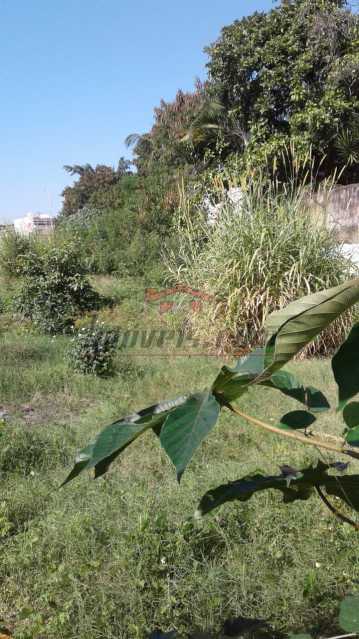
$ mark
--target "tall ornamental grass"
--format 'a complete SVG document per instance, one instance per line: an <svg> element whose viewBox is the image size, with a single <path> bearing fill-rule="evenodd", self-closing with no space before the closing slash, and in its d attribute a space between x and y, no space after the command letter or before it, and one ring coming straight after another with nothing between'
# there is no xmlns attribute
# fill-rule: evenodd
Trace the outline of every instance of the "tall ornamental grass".
<svg viewBox="0 0 359 639"><path fill-rule="evenodd" d="M198 334L220 347L246 349L262 342L264 322L269 313L282 307L292 300L319 289L335 286L352 275L355 268L351 261L342 254L341 245L316 216L310 213L310 193L307 187L290 185L285 188L270 184L260 179L246 189L240 206L224 205L214 226L208 225L202 212L195 216L188 200L183 197L178 219L179 246L177 252L167 256L167 264L172 278L212 296L212 301L203 312L192 317L192 328ZM334 348L341 340L351 318L345 317L327 331L310 350L324 354Z"/></svg>

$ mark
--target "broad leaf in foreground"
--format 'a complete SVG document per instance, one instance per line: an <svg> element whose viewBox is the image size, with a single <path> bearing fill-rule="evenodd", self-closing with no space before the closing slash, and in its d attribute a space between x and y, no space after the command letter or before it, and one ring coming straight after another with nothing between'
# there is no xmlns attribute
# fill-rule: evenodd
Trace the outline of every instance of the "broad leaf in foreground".
<svg viewBox="0 0 359 639"><path fill-rule="evenodd" d="M332 360L332 367L335 380L338 386L339 400L339 410L343 409L347 402L359 392L359 323L357 323L352 328L346 340L341 346L335 355Z"/></svg>
<svg viewBox="0 0 359 639"><path fill-rule="evenodd" d="M159 403L114 422L101 431L93 442L79 452L76 458L74 467L67 478L63 483L64 485L79 475L82 471L95 468L95 477L99 477L105 473L112 462L130 443L148 429L153 428L159 428L164 422L168 414L187 400L185 395L174 400L166 401Z"/></svg>
<svg viewBox="0 0 359 639"><path fill-rule="evenodd" d="M182 474L190 461L195 451L217 422L220 411L220 406L215 397L209 391L206 391L189 396L185 403L179 406L168 415L162 428L160 438L161 444L176 468L178 481L180 481Z"/></svg>
<svg viewBox="0 0 359 639"><path fill-rule="evenodd" d="M266 345L265 368L264 376L268 370L272 372L280 368L291 359L310 342L325 328L350 307L359 301L359 278L355 278L339 286L324 290L320 292L303 297L291 303L283 309L272 313L267 320L266 326L268 337Z"/></svg>
<svg viewBox="0 0 359 639"><path fill-rule="evenodd" d="M75 460L75 464L73 468L68 476L62 485L64 485L72 480L78 476L86 467L88 463L91 458L95 442L91 442L91 443L80 451L76 456Z"/></svg>
<svg viewBox="0 0 359 639"><path fill-rule="evenodd" d="M351 446L355 447L359 447L359 402L350 402L345 405L343 412L343 418L347 427L347 431L345 433L345 439L347 443Z"/></svg>
<svg viewBox="0 0 359 639"><path fill-rule="evenodd" d="M275 373L267 380L266 380L260 384L273 389L277 389L285 395L294 399L306 406L314 412L322 412L328 410L330 407L329 402L321 391L311 386L305 387L289 372L280 370Z"/></svg>
<svg viewBox="0 0 359 639"><path fill-rule="evenodd" d="M266 476L259 473L246 476L239 480L220 486L213 490L208 491L201 499L198 509L198 515L204 515L227 502L238 500L243 502L249 500L255 493L274 488L282 493L284 503L289 503L310 498L317 486L325 489L328 494L337 496L357 511L359 511L359 475L347 475L343 476L333 475L328 475L328 470L336 471L336 464L328 465L318 462L317 468L310 467L303 470L298 470L287 467L282 467L282 474L278 476Z"/></svg>
<svg viewBox="0 0 359 639"><path fill-rule="evenodd" d="M261 376L264 370L264 349L256 349L248 355L239 359L235 367L231 368L227 366L223 366L212 387L212 391L220 402L224 404L235 400L245 393L251 385L256 384L257 379L261 379ZM276 371L271 377L260 382L263 385L273 389L278 390L285 395L294 399L305 405L312 410L317 412L324 411L331 407L322 392L311 386L305 387L290 373L286 371Z"/></svg>
<svg viewBox="0 0 359 639"><path fill-rule="evenodd" d="M263 371L264 363L264 349L256 349L248 355L239 359L234 368L223 366L212 386L212 392L217 397L219 402L228 403L239 398L248 388L249 384L255 380Z"/></svg>
<svg viewBox="0 0 359 639"><path fill-rule="evenodd" d="M343 414L343 418L347 427L350 429L359 426L359 402L350 402L344 407Z"/></svg>
<svg viewBox="0 0 359 639"><path fill-rule="evenodd" d="M359 426L349 430L345 437L347 443L351 446L355 447L359 447Z"/></svg>
<svg viewBox="0 0 359 639"><path fill-rule="evenodd" d="M303 429L307 428L313 424L317 419L310 413L307 411L299 410L297 411L292 411L284 415L281 419L278 427L284 430L290 430Z"/></svg>
<svg viewBox="0 0 359 639"><path fill-rule="evenodd" d="M359 633L359 594L355 594L346 597L342 602L340 607L339 622L341 628L345 631L349 633Z"/></svg>

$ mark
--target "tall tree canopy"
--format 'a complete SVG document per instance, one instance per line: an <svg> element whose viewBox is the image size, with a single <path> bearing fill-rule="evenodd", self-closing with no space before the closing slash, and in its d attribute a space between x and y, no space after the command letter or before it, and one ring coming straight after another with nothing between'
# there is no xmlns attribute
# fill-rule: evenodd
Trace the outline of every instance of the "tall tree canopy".
<svg viewBox="0 0 359 639"><path fill-rule="evenodd" d="M357 155L358 148L359 84L359 16L351 12L343 0L284 0L279 6L267 13L255 13L222 29L220 38L207 48L210 94L224 106L231 120L236 122L237 128L245 133L249 142L245 147L245 155L253 165L279 154L290 138L299 154L312 148L318 163L325 157L321 167L323 172L331 173L335 167L339 169L348 164L345 174L347 180L359 178ZM229 143L227 153L234 150Z"/></svg>
<svg viewBox="0 0 359 639"><path fill-rule="evenodd" d="M131 175L130 167L130 163L121 157L118 164L117 170L105 165L97 165L94 168L91 164L79 165L65 165L64 168L71 176L79 176L73 185L65 188L62 193L63 200L62 215L67 216L71 215L88 205L92 197L97 193L112 190L122 179L125 176Z"/></svg>
<svg viewBox="0 0 359 639"><path fill-rule="evenodd" d="M185 134L200 111L205 100L205 85L198 80L194 92L184 92L180 89L171 103L161 100L160 105L154 109L154 123L152 128L149 132L142 135L134 134L129 135L126 140L127 144L134 146L135 164L140 174L148 174L158 169L159 165L165 170L170 170L190 164L195 164L198 159L199 148L195 149L193 145L183 139Z"/></svg>

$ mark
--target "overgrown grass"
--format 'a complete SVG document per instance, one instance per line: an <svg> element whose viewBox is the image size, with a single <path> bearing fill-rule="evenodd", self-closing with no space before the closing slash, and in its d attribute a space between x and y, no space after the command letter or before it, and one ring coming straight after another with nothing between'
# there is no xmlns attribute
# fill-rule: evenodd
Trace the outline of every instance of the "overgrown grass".
<svg viewBox="0 0 359 639"><path fill-rule="evenodd" d="M178 247L167 258L169 270L175 281L200 290L211 299L206 313L194 318L193 325L199 334L205 334L215 342L221 333L223 346L245 348L258 345L263 338L265 321L269 314L297 298L320 289L336 286L353 275L354 265L342 254L340 244L309 209L311 192L305 184L290 184L284 189L259 177L244 190L240 207L225 203L215 224L211 227L205 220L201 211L194 212L189 196L182 198L178 219ZM323 354L332 351L338 344L352 319L352 313L342 318L316 342L316 351Z"/></svg>
<svg viewBox="0 0 359 639"><path fill-rule="evenodd" d="M106 423L153 402L205 387L212 379L221 362L211 357L155 357L136 360L142 375L121 373L105 379L71 373L66 362L67 337L42 337L9 325L1 337L0 385L2 409L11 415L5 425L0 425L0 624L10 629L16 639L140 639L156 627L177 629L185 635L203 632L216 638L226 618L240 616L266 618L277 631L312 629L313 634L335 629L331 617L343 595L355 587L359 562L359 547L355 531L337 522L316 499L284 507L277 494L266 492L243 504L230 504L198 524L192 516L201 496L209 488L259 469L275 474L281 462L299 466L317 458L316 451L256 430L228 413L198 452L178 487L174 471L151 433L132 445L106 477L94 482L88 474L62 489L58 489L69 470L76 450L87 442ZM242 405L251 414L275 421L294 404L267 389L255 390L244 397ZM294 363L297 376L325 390L335 405L335 389L327 360ZM342 427L334 410L318 422L324 430L338 433Z"/></svg>

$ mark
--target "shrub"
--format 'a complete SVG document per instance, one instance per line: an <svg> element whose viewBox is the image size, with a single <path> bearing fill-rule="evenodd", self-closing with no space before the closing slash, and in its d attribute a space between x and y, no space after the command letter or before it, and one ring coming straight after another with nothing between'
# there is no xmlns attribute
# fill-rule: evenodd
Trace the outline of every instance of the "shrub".
<svg viewBox="0 0 359 639"><path fill-rule="evenodd" d="M118 331L112 328L108 328L102 323L100 324L96 322L95 326L82 328L72 339L72 345L69 354L69 359L74 370L84 374L109 375L113 370L113 360L119 337Z"/></svg>
<svg viewBox="0 0 359 639"><path fill-rule="evenodd" d="M280 308L297 297L325 287L335 286L351 276L353 265L342 253L340 243L313 217L308 209L308 192L304 187L281 189L260 180L245 191L241 206L236 208L227 204L223 208L216 223L212 227L203 221L196 225L185 219L185 228L179 236L181 245L176 257L174 253L168 258L168 266L175 280L207 293L213 298L207 313L198 314L194 317L195 329L216 341L221 334L222 344L230 344L240 348L247 348L261 342L265 320L270 313ZM323 344L332 347L342 340L343 331L337 329L348 324L345 317L339 320L339 324L324 333L317 347L322 352Z"/></svg>
<svg viewBox="0 0 359 639"><path fill-rule="evenodd" d="M88 270L94 273L116 273L122 275L143 275L159 263L162 244L161 238L157 231L146 229L138 218L138 214L129 208L100 210L87 208L81 210L76 214L60 221L56 232L58 241L76 236L77 250Z"/></svg>
<svg viewBox="0 0 359 639"><path fill-rule="evenodd" d="M74 319L83 312L99 308L101 301L99 294L92 288L86 276L73 244L68 246L50 248L48 252L41 256L32 253L24 257L21 268L25 276L20 292L14 299L14 310L25 319L31 319L37 328L46 333L54 334L68 331L73 325Z"/></svg>
<svg viewBox="0 0 359 639"><path fill-rule="evenodd" d="M17 277L22 275L22 267L24 260L31 252L40 252L41 242L36 236L25 236L13 231L7 231L1 235L0 246L0 271L3 276L8 277Z"/></svg>

